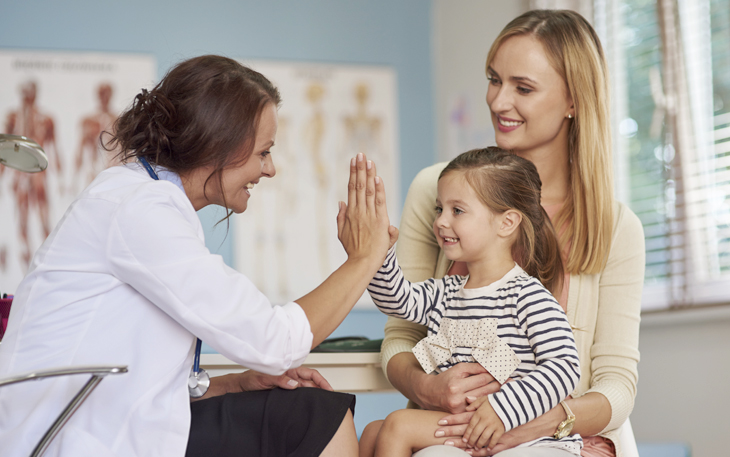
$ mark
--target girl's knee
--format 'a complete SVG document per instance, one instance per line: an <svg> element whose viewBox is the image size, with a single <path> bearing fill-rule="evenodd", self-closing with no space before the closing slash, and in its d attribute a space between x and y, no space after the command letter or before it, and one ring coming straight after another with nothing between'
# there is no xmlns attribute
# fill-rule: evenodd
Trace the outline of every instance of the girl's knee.
<svg viewBox="0 0 730 457"><path fill-rule="evenodd" d="M413 411L405 410L397 410L388 415L381 425L380 429L383 434L400 434L405 432L405 430L411 422L408 418Z"/></svg>
<svg viewBox="0 0 730 457"><path fill-rule="evenodd" d="M370 440L370 439L374 440L377 436L385 420L378 420L370 423L365 427L363 431L361 436L361 440L366 439Z"/></svg>
<svg viewBox="0 0 730 457"><path fill-rule="evenodd" d="M378 420L370 423L366 426L361 435L359 443L359 447L360 457L370 457L374 455L377 438L380 430L384 422L383 420Z"/></svg>

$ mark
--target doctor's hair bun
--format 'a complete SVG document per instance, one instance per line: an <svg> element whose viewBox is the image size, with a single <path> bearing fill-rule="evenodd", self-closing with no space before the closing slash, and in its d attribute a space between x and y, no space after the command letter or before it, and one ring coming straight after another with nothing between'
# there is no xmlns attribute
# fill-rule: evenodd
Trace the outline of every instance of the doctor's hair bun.
<svg viewBox="0 0 730 457"><path fill-rule="evenodd" d="M135 130L137 134L133 136L134 149L145 149L156 164L160 161L159 155L169 156L172 148L169 136L174 134L171 128L175 122L175 107L164 94L152 92L143 89L134 99L131 110L134 114Z"/></svg>
<svg viewBox="0 0 730 457"><path fill-rule="evenodd" d="M227 57L212 55L205 55L186 60L174 66L152 90L142 89L128 109L117 119L110 140L103 145L108 150L119 150L122 161L134 161L138 157L144 157L149 161L179 174L202 167L213 167L213 175L218 174L227 166L246 160L251 153L255 142L255 134L260 114L269 103L279 106L281 99L278 91L269 80L259 73Z"/></svg>

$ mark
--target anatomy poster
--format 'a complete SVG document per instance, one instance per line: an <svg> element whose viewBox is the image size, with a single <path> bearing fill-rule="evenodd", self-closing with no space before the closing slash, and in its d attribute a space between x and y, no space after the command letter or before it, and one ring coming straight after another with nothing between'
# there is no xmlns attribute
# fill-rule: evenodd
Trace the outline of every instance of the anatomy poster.
<svg viewBox="0 0 730 457"><path fill-rule="evenodd" d="M99 147L99 133L109 129L121 111L128 107L141 88L152 86L157 76L155 59L148 55L55 52L0 50L0 132L25 136L40 144L48 155L49 165L45 172L29 174L0 166L0 292L12 293L24 275L33 254L62 216L68 206L98 172L113 163L113 154Z"/></svg>
<svg viewBox="0 0 730 457"><path fill-rule="evenodd" d="M397 225L400 198L396 76L389 67L314 64L241 60L247 65L264 74L279 88L283 101L279 111L279 126L272 154L277 174L272 180L264 178L253 188L247 211L235 218L235 267L250 278L274 303L281 304L300 297L313 289L345 261L346 255L337 238L336 218L339 200L346 201L350 159L361 151L374 161L386 187L388 209L392 224ZM359 305L367 306L372 303L365 294Z"/></svg>

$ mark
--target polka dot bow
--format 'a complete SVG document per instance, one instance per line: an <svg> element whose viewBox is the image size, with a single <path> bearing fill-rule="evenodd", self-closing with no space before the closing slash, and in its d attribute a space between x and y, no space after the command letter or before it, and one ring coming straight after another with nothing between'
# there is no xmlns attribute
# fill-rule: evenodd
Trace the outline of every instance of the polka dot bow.
<svg viewBox="0 0 730 457"><path fill-rule="evenodd" d="M497 319L490 318L476 319L460 319L442 318L438 332L421 340L413 349L414 354L425 371L429 373L436 371L456 353L465 353L464 348L470 348L473 359L480 364L501 384L505 382L519 365L521 361L508 344L501 340L497 333ZM455 363L464 360L451 360Z"/></svg>

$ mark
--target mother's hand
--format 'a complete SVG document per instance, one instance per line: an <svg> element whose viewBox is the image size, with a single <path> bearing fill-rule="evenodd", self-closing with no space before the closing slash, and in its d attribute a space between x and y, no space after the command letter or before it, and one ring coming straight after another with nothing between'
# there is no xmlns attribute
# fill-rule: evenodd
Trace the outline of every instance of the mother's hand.
<svg viewBox="0 0 730 457"><path fill-rule="evenodd" d="M441 373L434 375L425 373L412 353L400 353L393 357L388 364L388 377L396 388L406 396L424 409L442 411L454 414L464 412L468 404L467 397L477 398L498 391L501 385L478 363L460 363Z"/></svg>
<svg viewBox="0 0 730 457"><path fill-rule="evenodd" d="M340 202L340 209L337 217L338 237L350 259L354 259L368 257L377 253L381 262L397 237L397 229L390 225L387 211L384 185L381 179L377 176L375 164L367 159L364 154L360 153L351 161L348 188L348 200L347 204Z"/></svg>
<svg viewBox="0 0 730 457"><path fill-rule="evenodd" d="M517 427L503 434L494 448L475 449L467 450L472 456L489 456L517 446L523 443L543 437L552 435L561 419L560 415L562 407L558 406L527 423ZM443 417L439 423L440 427L435 431L440 436L462 436L467 428L473 412L467 412ZM466 444L459 440L452 440L457 447L465 448Z"/></svg>
<svg viewBox="0 0 730 457"><path fill-rule="evenodd" d="M545 419L541 420L542 415L532 421L517 427L501 435L497 444L493 448L472 449L466 450L473 456L490 456L515 447L523 443L547 436L551 434L544 431L544 424L540 424L540 422L546 422ZM446 434L451 433L456 436L463 435L468 423L473 413L470 412L459 415L450 416L444 419L450 422L464 422L466 419L466 424L452 425L440 428L437 430L443 430ZM460 440L453 440L455 447L465 448L467 444ZM547 427L554 432L556 426L551 424Z"/></svg>

